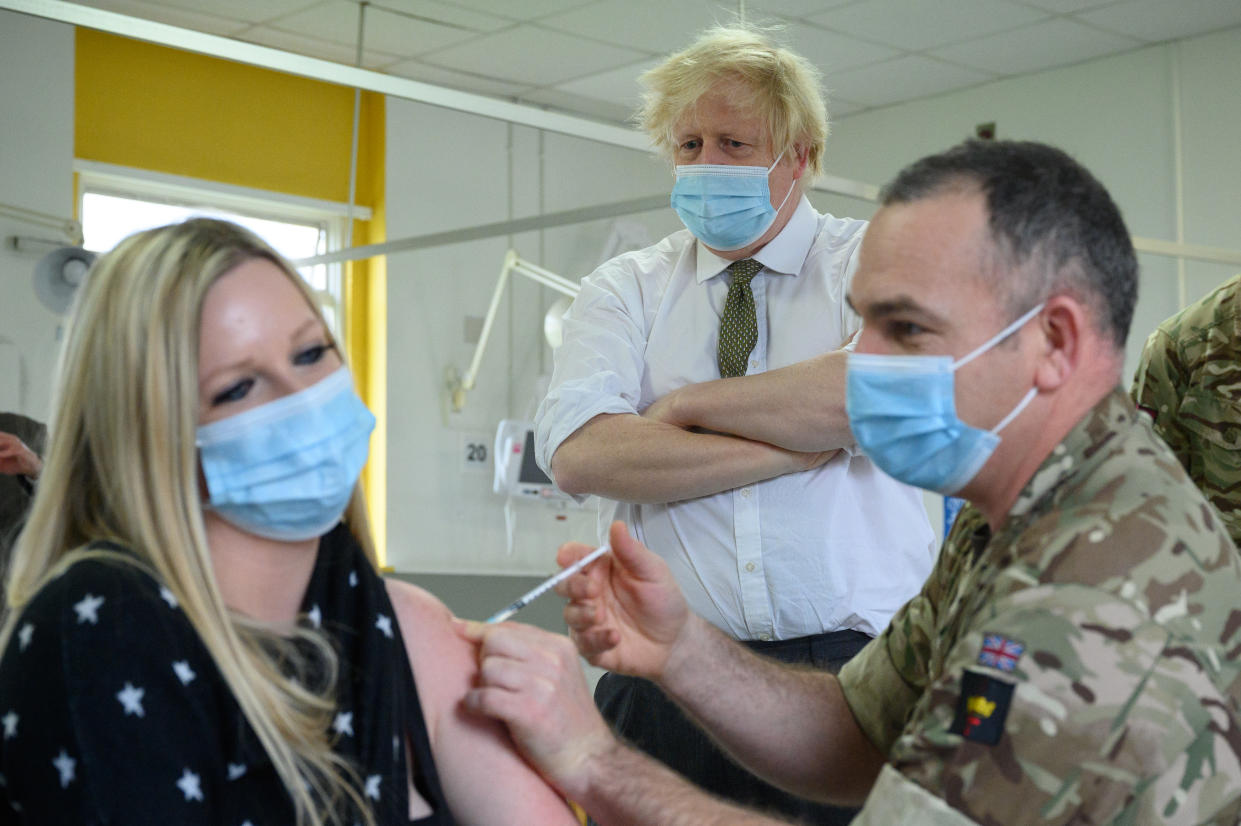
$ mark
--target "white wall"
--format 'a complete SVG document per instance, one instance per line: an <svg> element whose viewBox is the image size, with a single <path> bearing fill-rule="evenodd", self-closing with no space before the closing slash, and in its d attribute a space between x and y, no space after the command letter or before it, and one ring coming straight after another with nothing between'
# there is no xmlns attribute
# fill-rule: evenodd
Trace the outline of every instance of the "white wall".
<svg viewBox="0 0 1241 826"><path fill-rule="evenodd" d="M0 202L69 219L72 215L73 91L74 43L73 27L0 10L0 127ZM66 239L53 230L0 215L0 339L0 410L20 412L46 422L56 349L56 334L59 318L45 309L34 294L32 276L38 258L19 254L10 249L6 239L16 235L44 238L64 244Z"/></svg>
<svg viewBox="0 0 1241 826"><path fill-rule="evenodd" d="M540 505L518 504L515 554L507 557L503 497L491 493L491 471L462 470L462 442L473 437L490 445L501 418L531 418L539 399L536 389L541 374L550 373L552 358L542 336L543 312L560 295L514 275L498 315L476 384L462 413L448 412L444 370L453 366L464 373L475 350L465 337L466 316L483 317L509 244L523 257L577 281L595 267L613 222L597 222L394 255L388 259L389 469L388 560L397 570L430 573L542 573L554 571L554 549L566 540L592 541L596 536L595 510L554 511ZM387 237L399 238L664 193L671 182L666 167L650 155L552 134L539 135L536 130L404 101L388 100L387 167ZM628 218L647 225L652 242L680 226L669 209Z"/></svg>
<svg viewBox="0 0 1241 826"><path fill-rule="evenodd" d="M1184 155L1185 233L1187 242L1236 249L1241 248L1241 74L1241 28L1181 42L1172 57L1179 60ZM1190 301L1195 300L1238 271L1241 267L1212 264L1193 263L1186 267Z"/></svg>
<svg viewBox="0 0 1241 826"><path fill-rule="evenodd" d="M1118 204L1133 235L1172 240L1176 239L1173 119L1174 63L1180 62L1186 242L1240 249L1241 161L1237 137L1241 132L1241 28L1162 45L852 116L836 124L827 151L828 171L881 185L908 162L973 135L975 124L996 121L1000 138L1044 140L1070 152L1104 182ZM1175 263L1171 258L1141 254L1142 281L1128 349L1127 372L1133 371L1146 334L1160 321L1178 309ZM1186 265L1189 301L1195 300L1235 272L1236 268L1191 262ZM825 207L869 216L873 205L826 196L814 199Z"/></svg>

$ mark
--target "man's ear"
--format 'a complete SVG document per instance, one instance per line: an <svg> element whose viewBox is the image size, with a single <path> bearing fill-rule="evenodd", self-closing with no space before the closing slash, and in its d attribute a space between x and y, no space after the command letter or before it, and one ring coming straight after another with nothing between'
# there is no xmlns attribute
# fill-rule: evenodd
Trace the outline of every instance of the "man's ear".
<svg viewBox="0 0 1241 826"><path fill-rule="evenodd" d="M794 175L794 179L800 179L804 174L808 164L809 146L799 143L794 143L792 147L797 164L797 168Z"/></svg>
<svg viewBox="0 0 1241 826"><path fill-rule="evenodd" d="M1084 352L1084 336L1088 334L1088 318L1086 307L1069 295L1058 295L1048 299L1045 306L1036 318L1041 338L1041 351L1035 377L1036 386L1043 391L1056 390L1065 384L1082 367L1081 362Z"/></svg>

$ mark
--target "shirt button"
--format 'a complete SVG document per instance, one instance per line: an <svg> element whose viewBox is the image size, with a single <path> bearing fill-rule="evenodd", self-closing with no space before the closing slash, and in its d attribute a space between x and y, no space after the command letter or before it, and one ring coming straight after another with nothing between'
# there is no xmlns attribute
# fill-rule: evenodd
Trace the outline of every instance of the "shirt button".
<svg viewBox="0 0 1241 826"><path fill-rule="evenodd" d="M760 641L766 642L771 640L771 636L768 634L761 634L759 637Z"/></svg>
<svg viewBox="0 0 1241 826"><path fill-rule="evenodd" d="M750 368L755 369L759 368L759 363L757 359L752 359L749 364Z"/></svg>
<svg viewBox="0 0 1241 826"><path fill-rule="evenodd" d="M746 572L754 572L757 566L752 562L748 562L745 566Z"/></svg>
<svg viewBox="0 0 1241 826"><path fill-rule="evenodd" d="M747 487L742 489L741 490L741 495L745 498L749 498L752 494L752 488Z"/></svg>

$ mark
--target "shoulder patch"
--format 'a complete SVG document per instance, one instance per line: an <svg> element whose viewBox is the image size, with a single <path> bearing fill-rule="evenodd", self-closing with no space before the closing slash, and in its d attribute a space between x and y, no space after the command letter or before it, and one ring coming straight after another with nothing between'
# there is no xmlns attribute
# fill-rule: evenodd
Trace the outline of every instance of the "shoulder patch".
<svg viewBox="0 0 1241 826"><path fill-rule="evenodd" d="M977 661L981 665L1007 672L1015 670L1018 661L1025 649L1024 644L998 634L988 633L983 636L982 647Z"/></svg>
<svg viewBox="0 0 1241 826"><path fill-rule="evenodd" d="M1010 706L1015 685L980 672L966 670L963 675L960 695L954 719L949 731L972 741L990 745L996 744L1003 733L1005 720Z"/></svg>

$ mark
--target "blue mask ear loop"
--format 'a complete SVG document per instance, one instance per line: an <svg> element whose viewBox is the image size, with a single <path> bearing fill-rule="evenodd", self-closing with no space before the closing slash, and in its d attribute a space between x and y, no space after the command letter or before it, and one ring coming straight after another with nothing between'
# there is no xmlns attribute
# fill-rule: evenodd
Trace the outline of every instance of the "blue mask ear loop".
<svg viewBox="0 0 1241 826"><path fill-rule="evenodd" d="M997 434L1002 430L1025 409L1038 393L1037 388L1031 387L1027 393L1014 409L1006 416L993 428L989 432L993 434Z"/></svg>
<svg viewBox="0 0 1241 826"><path fill-rule="evenodd" d="M1035 306L976 349L951 365L951 369L954 373L958 369L993 347L997 344L1013 334L1039 313L1045 305L1044 301ZM1015 419L1029 404L1037 394L1037 388L1031 387L1019 403L993 428L989 432L996 435Z"/></svg>
<svg viewBox="0 0 1241 826"><path fill-rule="evenodd" d="M775 212L778 214L790 197L796 182L796 177L791 182L788 190L784 198L779 205L775 208ZM785 153L786 150L780 153L772 164L768 169L768 177L780 161Z"/></svg>

